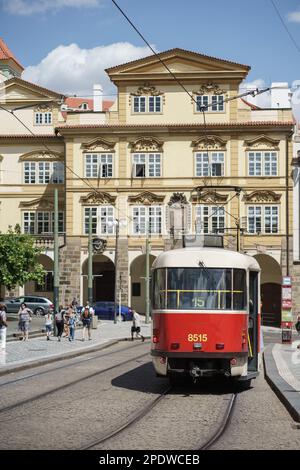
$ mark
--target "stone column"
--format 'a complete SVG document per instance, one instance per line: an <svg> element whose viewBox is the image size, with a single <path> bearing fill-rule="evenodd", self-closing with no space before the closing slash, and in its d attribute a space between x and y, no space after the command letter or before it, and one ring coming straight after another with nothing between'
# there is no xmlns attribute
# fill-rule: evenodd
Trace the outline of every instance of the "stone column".
<svg viewBox="0 0 300 470"><path fill-rule="evenodd" d="M80 266L81 258L80 256L81 252L81 242L80 237L68 237L66 240L66 246L60 250L60 262L59 266L60 272L59 301L64 305L70 304L75 296L78 301L80 298L80 287L81 265Z"/></svg>
<svg viewBox="0 0 300 470"><path fill-rule="evenodd" d="M119 255L118 258L118 273L117 286L117 290L119 293L120 283L120 273L122 280L122 286L121 300L122 304L127 305L130 300L128 297L128 283L129 277L128 254L128 238L119 238L118 243L118 251Z"/></svg>

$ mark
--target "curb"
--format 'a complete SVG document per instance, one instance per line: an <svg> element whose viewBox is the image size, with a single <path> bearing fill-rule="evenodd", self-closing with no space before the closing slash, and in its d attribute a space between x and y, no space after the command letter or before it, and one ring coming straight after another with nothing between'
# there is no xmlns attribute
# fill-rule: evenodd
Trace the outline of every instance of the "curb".
<svg viewBox="0 0 300 470"><path fill-rule="evenodd" d="M265 373L265 378L267 382L280 400L286 408L292 417L296 422L300 422L300 398L295 394L296 390L290 385L279 375L275 360L272 353L273 345L268 345L263 354L264 369Z"/></svg>

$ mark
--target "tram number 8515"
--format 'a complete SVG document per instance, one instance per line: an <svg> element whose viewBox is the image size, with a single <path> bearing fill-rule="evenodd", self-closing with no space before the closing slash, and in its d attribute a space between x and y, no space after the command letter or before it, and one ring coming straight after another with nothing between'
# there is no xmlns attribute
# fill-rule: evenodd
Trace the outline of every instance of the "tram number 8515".
<svg viewBox="0 0 300 470"><path fill-rule="evenodd" d="M207 342L208 338L207 339L207 334L203 333L205 334L200 333L202 334L188 334L188 338L187 336L189 342Z"/></svg>

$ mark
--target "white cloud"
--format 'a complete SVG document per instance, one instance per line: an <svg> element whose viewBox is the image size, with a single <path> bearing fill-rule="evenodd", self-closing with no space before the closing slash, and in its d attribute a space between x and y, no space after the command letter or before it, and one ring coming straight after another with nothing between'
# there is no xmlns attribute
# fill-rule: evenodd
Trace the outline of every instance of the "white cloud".
<svg viewBox="0 0 300 470"><path fill-rule="evenodd" d="M109 79L104 69L109 67L119 65L143 57L152 55L148 47L137 47L127 42L116 43L105 46L100 46L90 49L81 49L77 44L61 45L50 52L39 64L27 67L22 76L23 79L40 85L58 92L81 95L91 95L93 84L100 83L104 90L104 94L109 95L115 93L115 88Z"/></svg>
<svg viewBox="0 0 300 470"><path fill-rule="evenodd" d="M271 101L270 92L266 92L261 94L254 97L250 95L245 96L244 99L249 102L262 108L270 108L271 104ZM252 91L257 89L262 90L260 89L268 88L267 87L264 80L262 79L257 79L250 82L246 82L241 85L240 89L240 93L244 93L248 91Z"/></svg>
<svg viewBox="0 0 300 470"><path fill-rule="evenodd" d="M300 11L293 11L295 12L288 13L287 16L288 21L293 22L300 23Z"/></svg>
<svg viewBox="0 0 300 470"><path fill-rule="evenodd" d="M103 0L2 0L3 6L6 11L12 14L21 15L30 15L38 13L42 13L49 10L56 11L66 7L87 8L96 7L100 6L103 2Z"/></svg>

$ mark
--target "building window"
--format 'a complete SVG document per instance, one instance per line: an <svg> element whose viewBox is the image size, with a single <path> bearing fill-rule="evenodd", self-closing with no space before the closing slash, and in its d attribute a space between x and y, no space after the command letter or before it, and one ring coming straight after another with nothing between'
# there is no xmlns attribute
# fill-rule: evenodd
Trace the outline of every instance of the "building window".
<svg viewBox="0 0 300 470"><path fill-rule="evenodd" d="M161 113L162 111L162 101L161 96L135 96L133 100L133 112L136 113Z"/></svg>
<svg viewBox="0 0 300 470"><path fill-rule="evenodd" d="M54 230L54 212L45 212L38 211L36 212L23 212L23 229L24 233L35 234L53 234ZM59 233L64 233L64 213L59 211L58 216L58 229Z"/></svg>
<svg viewBox="0 0 300 470"><path fill-rule="evenodd" d="M90 178L109 178L113 176L113 154L104 154L87 154L85 157L85 177Z"/></svg>
<svg viewBox="0 0 300 470"><path fill-rule="evenodd" d="M224 95L198 95L196 98L196 112L201 112L202 108L205 108L205 110L215 112L220 112L224 111Z"/></svg>
<svg viewBox="0 0 300 470"><path fill-rule="evenodd" d="M82 103L80 106L81 109L84 110L88 110L89 108L87 103Z"/></svg>
<svg viewBox="0 0 300 470"><path fill-rule="evenodd" d="M132 282L132 296L136 297L140 297L141 295L141 283L134 282L133 284Z"/></svg>
<svg viewBox="0 0 300 470"><path fill-rule="evenodd" d="M278 157L277 152L248 152L248 176L277 176L277 163Z"/></svg>
<svg viewBox="0 0 300 470"><path fill-rule="evenodd" d="M196 154L196 177L209 176L224 176L224 162L225 156L224 152L200 152Z"/></svg>
<svg viewBox="0 0 300 470"><path fill-rule="evenodd" d="M100 235L110 235L114 234L114 206L99 206L97 207L84 207L84 233L87 234L89 233L89 218L90 210L92 213L92 233Z"/></svg>
<svg viewBox="0 0 300 470"><path fill-rule="evenodd" d="M24 162L23 172L24 176L24 183L27 184L50 184L48 183L60 184L64 183L64 164L61 162Z"/></svg>
<svg viewBox="0 0 300 470"><path fill-rule="evenodd" d="M141 235L146 234L148 229L150 234L162 234L162 206L137 206L132 208L133 214L133 235Z"/></svg>
<svg viewBox="0 0 300 470"><path fill-rule="evenodd" d="M38 125L48 125L52 124L52 113L50 112L36 112L35 115L35 124Z"/></svg>
<svg viewBox="0 0 300 470"><path fill-rule="evenodd" d="M38 292L52 292L53 290L54 283L53 272L47 272L44 276L42 283L35 283L35 291Z"/></svg>
<svg viewBox="0 0 300 470"><path fill-rule="evenodd" d="M148 153L146 154L133 154L133 176L142 178L149 177L161 177L161 153Z"/></svg>
<svg viewBox="0 0 300 470"><path fill-rule="evenodd" d="M210 206L200 205L196 207L196 215L195 219L196 233L213 234L224 233L225 223L225 212L224 207L220 206Z"/></svg>
<svg viewBox="0 0 300 470"><path fill-rule="evenodd" d="M248 206L248 232L254 234L259 233L270 234L274 234L279 233L279 206Z"/></svg>

